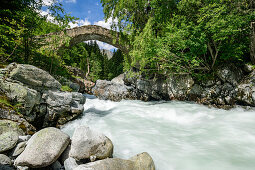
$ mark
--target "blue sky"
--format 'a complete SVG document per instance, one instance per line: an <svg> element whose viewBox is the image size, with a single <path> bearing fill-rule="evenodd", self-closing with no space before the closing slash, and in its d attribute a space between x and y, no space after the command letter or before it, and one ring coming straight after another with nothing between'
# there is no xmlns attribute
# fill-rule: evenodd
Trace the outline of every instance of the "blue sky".
<svg viewBox="0 0 255 170"><path fill-rule="evenodd" d="M71 28L73 27L87 25L99 25L106 28L110 29L110 26L113 20L109 19L107 23L104 19L104 16L102 4L101 5L100 0L59 0L63 5L63 7L66 13L70 13L72 17L73 16L79 18L79 20L75 23L69 23L69 24ZM107 49L112 51L116 48L108 44L101 42L97 41L97 42L100 47L100 48ZM43 0L43 1L45 5L49 5L53 3L53 0ZM42 15L46 15L48 11L41 11Z"/></svg>

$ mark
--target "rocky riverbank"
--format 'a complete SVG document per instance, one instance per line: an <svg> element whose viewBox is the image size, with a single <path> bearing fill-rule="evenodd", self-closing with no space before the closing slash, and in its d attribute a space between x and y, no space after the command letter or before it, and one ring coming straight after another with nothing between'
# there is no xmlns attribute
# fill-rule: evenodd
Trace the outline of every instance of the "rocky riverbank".
<svg viewBox="0 0 255 170"><path fill-rule="evenodd" d="M237 105L250 106L255 106L255 91L254 87L255 83L255 71L252 66L246 65L241 69L233 65L226 65L217 69L216 75L211 78L197 82L192 76L186 74L184 75L173 75L166 77L155 77L152 79L147 79L141 76L137 77L131 77L127 75L122 75L110 81L102 80L98 80L93 90L94 95L101 99L107 99L115 101L119 101L122 99L135 99L147 101L152 100L170 100L191 101L215 107L227 109L231 108Z"/></svg>
<svg viewBox="0 0 255 170"><path fill-rule="evenodd" d="M83 113L84 108L85 98L81 93L75 92L65 92L61 91L61 84L47 72L40 69L36 67L29 65L21 64L17 64L13 63L6 68L0 70L0 84L1 94L5 96L14 105L18 105L18 111L11 110L4 107L1 107L0 119L7 119L15 121L20 122L20 126L24 126L28 134L32 133L35 129L40 129L44 127L53 126L57 126L62 125L67 122L74 119Z"/></svg>
<svg viewBox="0 0 255 170"><path fill-rule="evenodd" d="M127 160L116 158L112 158L113 154L113 145L110 139L101 133L91 130L89 127L83 126L76 128L72 138L57 128L51 127L45 128L39 131L32 136L24 136L24 132L19 127L17 123L9 120L0 120L0 128L1 132L0 139L0 169L11 170L15 169L22 170L36 169L51 170L59 170L63 169L68 170L87 170L91 169L96 170L141 170L156 170L152 159L148 153L141 153Z"/></svg>

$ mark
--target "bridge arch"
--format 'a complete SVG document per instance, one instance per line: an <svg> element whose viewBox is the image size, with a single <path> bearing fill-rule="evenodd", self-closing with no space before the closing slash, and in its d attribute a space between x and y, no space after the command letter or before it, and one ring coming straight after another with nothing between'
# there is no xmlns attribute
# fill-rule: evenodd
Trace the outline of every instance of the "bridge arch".
<svg viewBox="0 0 255 170"><path fill-rule="evenodd" d="M72 46L78 43L91 40L96 40L104 42L109 44L121 50L122 52L127 53L128 53L128 47L120 43L119 38L120 37L119 32L107 29L100 26L94 25L85 25L87 26L82 26L73 28L71 29L67 29L63 32L51 33L46 35L47 37L51 37L51 35L56 35L65 36L65 35L69 37L70 38L69 43L70 46ZM60 44L60 48L63 48L64 44L64 43Z"/></svg>

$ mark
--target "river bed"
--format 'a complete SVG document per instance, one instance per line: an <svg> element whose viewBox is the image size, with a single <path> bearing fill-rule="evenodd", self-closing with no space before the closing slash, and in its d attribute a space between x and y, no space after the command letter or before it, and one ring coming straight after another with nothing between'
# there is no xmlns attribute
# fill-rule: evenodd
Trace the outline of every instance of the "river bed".
<svg viewBox="0 0 255 170"><path fill-rule="evenodd" d="M173 101L168 102L164 101L151 102L133 101L123 100L120 102L116 102L100 100L93 96L87 95L84 114L81 118L68 123L61 129L72 137L75 127L82 125L86 125L93 129L103 133L111 139L114 145L114 157L126 159L142 152L148 152L152 157L155 163L157 170L225 170L229 169L234 170L255 170L255 109L245 110L242 108L237 108L226 111L221 109L209 108L205 106L192 103Z"/></svg>

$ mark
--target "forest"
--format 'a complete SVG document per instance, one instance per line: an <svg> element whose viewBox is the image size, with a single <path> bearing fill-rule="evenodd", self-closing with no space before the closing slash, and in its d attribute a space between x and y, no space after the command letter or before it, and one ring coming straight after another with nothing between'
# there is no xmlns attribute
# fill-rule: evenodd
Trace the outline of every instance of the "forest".
<svg viewBox="0 0 255 170"><path fill-rule="evenodd" d="M56 50L59 42L55 42L46 48L41 48L44 44L36 39L37 36L44 35L53 32L57 32L69 28L68 23L75 22L78 18L73 17L63 11L62 4L56 1L51 6L47 6L47 8L50 13L49 16L54 17L54 21L47 19L48 16L43 16L39 13L42 8L46 8L42 1L26 0L5 0L1 6L0 13L0 64L2 68L9 63L15 62L22 64L30 64L41 68L47 71L52 75L61 76L68 78L73 75L69 72L66 66L70 66L80 68L86 75L86 77L81 77L95 82L98 79L107 79L109 80L117 76L123 72L123 57L122 52L118 50L113 52L113 56L109 61L105 55L101 53L99 47L95 41L83 42L70 47L68 46L62 50Z"/></svg>
<svg viewBox="0 0 255 170"><path fill-rule="evenodd" d="M68 72L64 66L80 67L93 82L99 79L111 79L124 71L131 72L135 71L146 76L177 74L191 74L200 78L213 74L220 65L228 63L234 63L238 66L246 63L255 64L255 57L251 42L254 32L251 25L255 20L255 2L251 0L142 0L129 1L131 0L101 0L106 20L110 18L117 19L119 22L112 25L112 29L119 30L130 43L128 55L123 55L120 51L116 51L113 59L108 61L100 52L98 45L92 42L76 44L75 46L67 48L60 52L54 48L50 48L41 50L41 45L34 37L52 32L63 30L69 28L68 23L75 22L78 18L73 17L64 11L61 4L57 1L47 8L54 21L49 21L46 16L41 16L39 11L45 7L41 0L37 1L33 0L4 0L0 10L0 15L1 19L0 24L0 58L2 65L14 62L32 64L50 72L52 74L67 76Z"/></svg>

